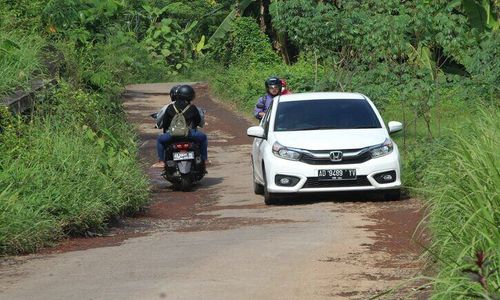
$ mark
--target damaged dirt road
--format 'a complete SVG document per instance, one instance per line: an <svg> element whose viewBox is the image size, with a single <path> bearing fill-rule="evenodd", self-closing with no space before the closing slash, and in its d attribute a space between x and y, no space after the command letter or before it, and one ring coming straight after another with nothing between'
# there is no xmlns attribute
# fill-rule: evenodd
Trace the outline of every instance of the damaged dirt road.
<svg viewBox="0 0 500 300"><path fill-rule="evenodd" d="M189 193L172 191L169 184L160 177L160 170L148 167L156 161L155 140L159 132L154 127L150 114L169 101L166 93L173 84L129 85L123 101L129 118L137 127L141 142L140 154L152 185L152 203L142 214L118 222L105 236L67 240L57 247L36 255L5 259L0 266L0 299L293 299L368 299L406 282L420 272L418 258L419 247L411 237L421 217L421 206L415 198L394 202L380 202L370 194L308 195L287 200L282 206L264 206L262 197L252 194L250 157L251 139L246 136L246 129L252 123L209 98L207 85L196 84L197 97L195 104L207 109L206 128L209 138L209 157L212 162L207 176ZM387 299L398 299L401 294L411 297L411 287L405 287L397 292L383 295Z"/></svg>

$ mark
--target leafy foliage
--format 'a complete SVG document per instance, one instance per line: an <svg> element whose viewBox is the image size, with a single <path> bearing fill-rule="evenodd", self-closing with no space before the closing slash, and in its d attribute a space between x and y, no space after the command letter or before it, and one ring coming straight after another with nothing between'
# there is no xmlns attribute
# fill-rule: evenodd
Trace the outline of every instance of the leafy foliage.
<svg viewBox="0 0 500 300"><path fill-rule="evenodd" d="M214 49L213 56L225 64L247 64L270 65L277 64L279 60L278 56L273 51L266 36L261 32L258 26L252 18L241 17L237 19L230 28L230 33L229 37L225 42L216 46L212 45Z"/></svg>
<svg viewBox="0 0 500 300"><path fill-rule="evenodd" d="M156 57L165 60L170 65L175 66L175 70L174 73L189 65L192 61L186 50L187 50L193 46L186 49L186 45L190 45L187 36L196 25L196 22L191 23L187 28L183 29L174 21L171 19L164 18L158 23L153 25L147 30L144 42L146 49Z"/></svg>

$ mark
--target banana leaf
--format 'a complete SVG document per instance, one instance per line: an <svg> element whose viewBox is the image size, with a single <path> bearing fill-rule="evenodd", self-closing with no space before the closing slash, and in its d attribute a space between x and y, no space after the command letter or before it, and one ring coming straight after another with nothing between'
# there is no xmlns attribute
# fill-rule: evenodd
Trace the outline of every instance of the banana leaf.
<svg viewBox="0 0 500 300"><path fill-rule="evenodd" d="M498 22L494 14L491 9L491 5L490 0L462 0L462 6L469 20L471 26L477 29L482 32L486 30L497 30L499 26Z"/></svg>
<svg viewBox="0 0 500 300"><path fill-rule="evenodd" d="M237 7L230 12L216 30L213 35L209 38L208 43L209 44L213 43L215 40L224 38L231 28L232 25L238 14L242 14L245 10L251 3L257 1L255 0L243 0L238 3Z"/></svg>

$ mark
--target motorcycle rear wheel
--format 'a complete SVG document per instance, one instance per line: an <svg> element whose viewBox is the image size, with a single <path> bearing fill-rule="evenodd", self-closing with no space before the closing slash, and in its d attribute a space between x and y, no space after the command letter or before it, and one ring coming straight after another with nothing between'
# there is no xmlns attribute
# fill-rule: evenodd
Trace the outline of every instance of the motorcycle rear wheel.
<svg viewBox="0 0 500 300"><path fill-rule="evenodd" d="M192 186L192 182L191 178L182 176L184 177L181 178L180 185L179 183L180 188L183 192L187 192L191 190Z"/></svg>

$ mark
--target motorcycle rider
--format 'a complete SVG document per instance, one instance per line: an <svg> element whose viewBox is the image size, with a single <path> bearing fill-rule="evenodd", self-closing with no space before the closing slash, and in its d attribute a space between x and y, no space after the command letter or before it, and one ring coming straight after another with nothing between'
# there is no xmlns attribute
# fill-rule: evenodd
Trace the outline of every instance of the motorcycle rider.
<svg viewBox="0 0 500 300"><path fill-rule="evenodd" d="M155 120L156 118L156 128L162 128L164 133L167 131L168 127L165 128L163 124L164 116L166 110L170 104L167 104L162 107L159 112L155 113L151 115ZM172 87L169 93L172 102L175 102L177 95L177 91L180 86L181 85L177 85Z"/></svg>
<svg viewBox="0 0 500 300"><path fill-rule="evenodd" d="M283 79L281 79L282 87L281 91L281 95L286 95L291 94L291 92L288 88L288 86L287 82Z"/></svg>
<svg viewBox="0 0 500 300"><path fill-rule="evenodd" d="M208 143L207 136L197 128L202 120L199 109L195 105L191 104L192 101L195 97L195 90L189 85L182 85L177 87L174 93L171 92L171 97L174 102L168 106L163 117L163 125L164 133L157 138L157 152L159 161L152 166L156 168L164 168L165 164L165 146L172 140L172 136L166 131L170 126L172 120L176 113L174 106L174 104L178 111L182 111L189 105L191 106L183 113L186 123L190 127L189 136L199 143L201 148L201 157L204 166L206 166L208 157Z"/></svg>
<svg viewBox="0 0 500 300"><path fill-rule="evenodd" d="M274 76L269 78L265 81L266 95L259 98L254 110L254 115L259 121L263 117L270 106L272 102L274 97L281 94L282 88L282 80Z"/></svg>
<svg viewBox="0 0 500 300"><path fill-rule="evenodd" d="M176 101L177 96L177 92L179 88L182 85L176 85L172 87L169 93L170 97L172 102Z"/></svg>

